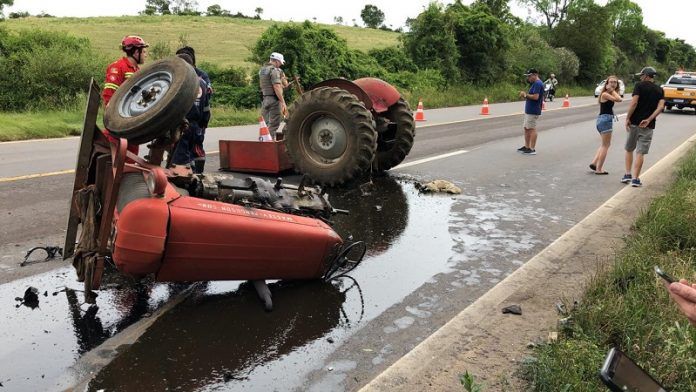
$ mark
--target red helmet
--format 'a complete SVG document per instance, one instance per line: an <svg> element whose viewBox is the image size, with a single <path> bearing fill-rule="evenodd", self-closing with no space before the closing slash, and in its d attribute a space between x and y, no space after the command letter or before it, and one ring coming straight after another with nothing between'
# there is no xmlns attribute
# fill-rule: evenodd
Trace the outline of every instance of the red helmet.
<svg viewBox="0 0 696 392"><path fill-rule="evenodd" d="M131 35L123 38L121 45L121 50L129 50L135 48L144 48L149 46L140 36Z"/></svg>

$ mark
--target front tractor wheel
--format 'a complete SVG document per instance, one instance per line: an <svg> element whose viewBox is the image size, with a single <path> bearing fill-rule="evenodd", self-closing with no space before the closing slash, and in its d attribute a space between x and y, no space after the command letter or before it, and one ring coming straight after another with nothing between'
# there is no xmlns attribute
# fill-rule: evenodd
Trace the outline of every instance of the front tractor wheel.
<svg viewBox="0 0 696 392"><path fill-rule="evenodd" d="M174 57L157 61L136 73L119 87L114 94L104 112L104 124L111 134L117 137L127 139L130 143L143 144L164 135L169 131L176 128L180 125L191 108L200 92L199 83L194 68L181 59Z"/></svg>
<svg viewBox="0 0 696 392"><path fill-rule="evenodd" d="M378 121L378 145L376 159L375 171L386 171L400 164L410 152L414 142L415 132L415 123L413 114L407 102L402 98L390 107L387 112L382 113Z"/></svg>
<svg viewBox="0 0 696 392"><path fill-rule="evenodd" d="M297 99L289 110L289 118L283 133L288 153L295 167L300 173L308 175L312 180L323 185L340 185L357 177L369 170L375 155L377 137L372 121L372 115L356 97L345 90L333 87L322 87L307 92Z"/></svg>

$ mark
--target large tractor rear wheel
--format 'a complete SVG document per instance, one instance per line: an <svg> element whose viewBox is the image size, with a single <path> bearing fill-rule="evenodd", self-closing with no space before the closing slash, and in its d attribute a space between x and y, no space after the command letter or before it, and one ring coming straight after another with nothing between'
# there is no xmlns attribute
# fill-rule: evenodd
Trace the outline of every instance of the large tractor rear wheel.
<svg viewBox="0 0 696 392"><path fill-rule="evenodd" d="M307 92L297 99L289 110L289 118L283 133L288 153L298 172L305 174L318 183L331 186L345 183L370 170L377 146L377 136L370 111L353 95L345 90L333 87L321 87Z"/></svg>
<svg viewBox="0 0 696 392"><path fill-rule="evenodd" d="M386 171L400 164L410 152L414 142L415 132L415 124L412 112L407 102L402 98L390 107L388 111L381 114L378 120L378 142L375 170L378 171Z"/></svg>

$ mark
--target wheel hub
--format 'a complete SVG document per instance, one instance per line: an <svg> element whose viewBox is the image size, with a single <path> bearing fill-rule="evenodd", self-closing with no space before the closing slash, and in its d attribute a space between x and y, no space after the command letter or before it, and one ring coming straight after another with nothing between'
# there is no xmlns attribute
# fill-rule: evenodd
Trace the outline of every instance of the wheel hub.
<svg viewBox="0 0 696 392"><path fill-rule="evenodd" d="M141 80L134 86L130 90L121 100L118 105L120 115L124 117L134 117L143 114L163 99L170 87L172 82L172 76L169 72L161 71L152 73Z"/></svg>
<svg viewBox="0 0 696 392"><path fill-rule="evenodd" d="M347 145L347 138L345 129L339 121L331 117L323 116L318 118L312 123L309 141L311 150L326 159L335 159L341 157L345 152Z"/></svg>

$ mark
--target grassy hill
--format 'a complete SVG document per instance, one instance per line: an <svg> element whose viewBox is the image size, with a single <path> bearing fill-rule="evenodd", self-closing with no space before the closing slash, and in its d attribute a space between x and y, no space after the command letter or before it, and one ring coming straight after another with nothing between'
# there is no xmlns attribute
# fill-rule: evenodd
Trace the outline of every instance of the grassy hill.
<svg viewBox="0 0 696 392"><path fill-rule="evenodd" d="M89 38L94 48L108 59L119 57L121 53L118 47L123 36L130 34L140 35L152 45L158 43L168 44L173 51L178 47L181 36L196 50L199 61L212 63L222 66L230 65L247 67L253 65L246 61L250 53L249 49L269 26L279 22L221 17L175 16L124 16L119 17L69 18L27 18L6 20L2 25L11 30L15 30L31 28L67 32L74 35ZM331 25L325 25L347 40L349 47L366 51L373 48L380 48L397 44L397 33L373 29ZM277 49L282 53L282 48Z"/></svg>

